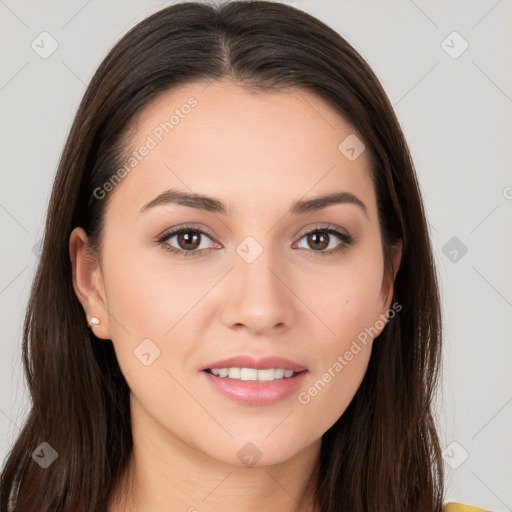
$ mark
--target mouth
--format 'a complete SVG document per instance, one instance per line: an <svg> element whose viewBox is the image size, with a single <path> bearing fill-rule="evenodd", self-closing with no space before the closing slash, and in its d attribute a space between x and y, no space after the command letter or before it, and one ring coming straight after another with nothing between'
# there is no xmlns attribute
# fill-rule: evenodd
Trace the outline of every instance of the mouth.
<svg viewBox="0 0 512 512"><path fill-rule="evenodd" d="M201 369L200 375L214 391L230 401L243 405L258 406L271 405L291 397L303 384L309 370L304 366L284 358L273 356L257 359L250 356L238 356L213 363Z"/></svg>
<svg viewBox="0 0 512 512"><path fill-rule="evenodd" d="M232 378L237 378L243 380L259 380L259 373L261 370L261 380L273 380L276 378L288 378L292 376L290 372L299 373L307 369L306 366L286 358L274 355L259 357L248 355L239 355L229 358L212 362L200 369L205 370L216 376Z"/></svg>
<svg viewBox="0 0 512 512"><path fill-rule="evenodd" d="M222 368L210 368L203 370L213 376L222 379L229 379L239 381L248 381L265 383L293 378L299 374L307 371L308 370L295 371L290 369L278 368L269 368L261 369L246 367L224 367Z"/></svg>

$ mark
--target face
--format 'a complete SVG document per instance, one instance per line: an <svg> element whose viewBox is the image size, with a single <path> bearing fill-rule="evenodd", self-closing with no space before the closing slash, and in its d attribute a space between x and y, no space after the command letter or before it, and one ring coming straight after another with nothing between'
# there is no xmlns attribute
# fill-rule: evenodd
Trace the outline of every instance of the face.
<svg viewBox="0 0 512 512"><path fill-rule="evenodd" d="M345 411L363 379L374 339L384 327L392 292L386 288L376 197L369 170L369 155L354 145L355 130L319 98L303 90L254 94L226 81L203 84L190 84L163 94L138 116L129 152L138 151L115 186L108 184L96 194L108 203L99 265L87 259L79 243L86 238L80 227L71 236L75 289L88 315L100 317L102 324L92 327L97 337L111 340L131 391L132 414L164 443L178 443L212 459L234 465L273 464L287 460L320 439ZM165 191L216 198L203 201L173 197ZM340 200L327 205L311 201L337 192ZM293 377L283 377L284 369L294 370ZM246 359L222 361L240 356Z"/></svg>

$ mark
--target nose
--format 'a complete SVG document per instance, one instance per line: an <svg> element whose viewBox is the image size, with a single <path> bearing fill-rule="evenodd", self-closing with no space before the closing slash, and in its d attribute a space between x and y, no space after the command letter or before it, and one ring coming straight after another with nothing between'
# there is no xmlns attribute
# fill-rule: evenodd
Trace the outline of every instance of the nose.
<svg viewBox="0 0 512 512"><path fill-rule="evenodd" d="M241 330L245 329L256 335L267 335L290 328L298 316L297 306L298 300L293 291L290 274L286 273L269 251L265 251L253 262L249 263L242 258L237 256L235 260L234 267L230 273L224 289L222 320L227 327Z"/></svg>

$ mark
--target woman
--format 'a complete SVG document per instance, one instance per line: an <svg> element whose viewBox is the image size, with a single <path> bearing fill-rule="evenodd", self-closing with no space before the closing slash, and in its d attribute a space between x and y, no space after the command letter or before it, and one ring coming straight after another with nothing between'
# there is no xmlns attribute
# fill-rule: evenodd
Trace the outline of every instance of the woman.
<svg viewBox="0 0 512 512"><path fill-rule="evenodd" d="M341 36L315 18L289 6L267 2L234 2L216 6L187 2L162 9L133 28L112 49L95 74L79 108L61 158L49 206L42 255L29 302L23 338L24 363L33 402L32 410L4 466L1 482L1 509L26 511L217 510L404 511L478 510L453 503L443 508L444 485L440 445L431 408L440 368L441 318L437 281L421 196L407 145L386 94L368 65Z"/></svg>

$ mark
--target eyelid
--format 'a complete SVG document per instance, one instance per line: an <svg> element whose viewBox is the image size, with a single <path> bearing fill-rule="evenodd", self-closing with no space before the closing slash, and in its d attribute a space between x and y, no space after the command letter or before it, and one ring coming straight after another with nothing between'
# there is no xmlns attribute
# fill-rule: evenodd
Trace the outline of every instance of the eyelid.
<svg viewBox="0 0 512 512"><path fill-rule="evenodd" d="M326 230L332 230L351 239L352 237L349 232L342 228L336 225L327 223L318 223L313 226L307 228L298 235L299 239L310 233L315 231Z"/></svg>
<svg viewBox="0 0 512 512"><path fill-rule="evenodd" d="M166 230L163 234L158 236L157 239L158 242L163 242L172 236L182 231L191 230L197 231L201 233L206 235L214 241L220 244L217 240L215 236L212 231L205 227L191 224L186 224L178 226Z"/></svg>

